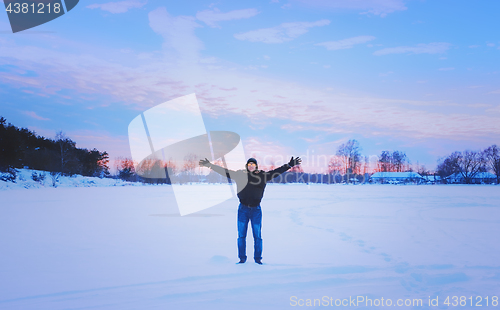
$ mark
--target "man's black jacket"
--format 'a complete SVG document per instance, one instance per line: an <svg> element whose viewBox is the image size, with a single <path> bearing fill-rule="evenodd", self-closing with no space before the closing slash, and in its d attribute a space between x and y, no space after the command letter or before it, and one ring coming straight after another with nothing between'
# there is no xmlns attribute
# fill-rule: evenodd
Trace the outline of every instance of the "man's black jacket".
<svg viewBox="0 0 500 310"><path fill-rule="evenodd" d="M259 206L263 196L265 187L267 182L272 179L287 171L290 167L287 163L271 171L267 171L258 170L251 172L247 170L240 170L234 171L212 164L211 164L210 168L223 176L227 176L236 182L237 186L238 197L240 201L240 203L246 206L253 207Z"/></svg>

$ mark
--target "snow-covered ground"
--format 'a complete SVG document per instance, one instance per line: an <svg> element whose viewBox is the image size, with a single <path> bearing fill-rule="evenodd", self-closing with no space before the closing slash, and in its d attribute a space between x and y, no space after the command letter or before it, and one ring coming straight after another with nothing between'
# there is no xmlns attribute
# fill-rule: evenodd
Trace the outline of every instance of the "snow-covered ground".
<svg viewBox="0 0 500 310"><path fill-rule="evenodd" d="M393 307L398 301L407 309L446 309L445 298L449 296L450 308L485 308L500 309L500 305L494 306L494 296L500 296L500 187L487 185L477 186L455 185L438 186L328 185L279 185L269 184L263 202L263 266L251 261L237 266L236 231L237 199L232 199L206 210L183 217L179 216L171 186L81 187L39 188L0 191L0 309L190 309L274 309L307 308L307 302L321 301L322 307L347 308L373 308L362 302L356 305L349 301L370 298L374 304L391 300ZM422 306L404 306L414 299L422 299ZM253 255L251 231L248 233L248 254ZM429 297L438 299L439 307L429 307ZM193 196L198 186L222 186L218 185L193 185ZM460 306L461 296L465 296L466 306Z"/></svg>
<svg viewBox="0 0 500 310"><path fill-rule="evenodd" d="M49 187L97 187L120 186L128 186L132 185L137 186L141 186L141 183L133 182L127 182L120 179L89 177L79 175L67 176L62 176L52 177L49 172L29 169L16 169L17 171L15 182L0 180L0 190L15 189L25 189ZM40 180L36 181L33 178L33 172L37 177L41 176Z"/></svg>

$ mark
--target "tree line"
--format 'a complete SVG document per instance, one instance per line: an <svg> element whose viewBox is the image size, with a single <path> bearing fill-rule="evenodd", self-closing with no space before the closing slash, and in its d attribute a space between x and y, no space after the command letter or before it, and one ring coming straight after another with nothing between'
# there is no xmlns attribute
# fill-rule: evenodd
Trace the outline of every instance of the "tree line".
<svg viewBox="0 0 500 310"><path fill-rule="evenodd" d="M500 150L495 144L481 151L471 151L455 152L438 161L437 171L430 171L418 164L414 167L406 153L399 150L384 150L378 155L374 166L369 157L361 154L362 149L358 140L352 139L338 146L335 155L330 158L326 173L305 173L299 165L271 181L275 183L321 183L325 184L346 183L364 183L369 181L370 172L417 172L422 176L440 176L443 183L447 183L446 178L456 173L464 177L464 183L471 183L478 173L491 171L497 178L496 182L500 184ZM125 158L116 159L118 175L122 179L130 181L139 181L147 183L180 183L199 182L218 183L227 182L226 178L212 171L206 176L196 173L197 161L193 156L187 156L182 163L156 161L152 160L143 162L137 167L138 171L136 173L133 160ZM215 164L223 166L222 161L218 160ZM273 165L268 169L274 169Z"/></svg>
<svg viewBox="0 0 500 310"><path fill-rule="evenodd" d="M475 150L456 151L442 159L438 161L438 166L434 173L426 170L424 166L417 167L417 172L423 176L435 175L440 177L443 183L447 183L446 179L451 176L455 175L467 184L473 183L474 179L479 179L482 173L490 172L496 176L496 183L500 184L500 148L496 145L492 145L482 150L473 151ZM361 155L361 148L357 140L351 140L339 146L335 157L330 160L329 167L330 173L334 172L348 175L350 174L356 177L362 173L362 171L366 174L369 158ZM378 156L377 165L374 172L413 172L414 170L406 153L398 150L392 151L385 150Z"/></svg>
<svg viewBox="0 0 500 310"><path fill-rule="evenodd" d="M76 147L76 142L65 136L63 132L57 132L55 139L50 139L40 136L26 128L19 128L11 124L7 124L5 117L0 117L0 172L12 172L14 168L27 168L38 170L49 171L56 174L65 175L80 174L86 176L109 177L109 157L107 152L101 152L95 148L91 150ZM357 140L352 139L338 146L335 154L329 160L327 169L325 173L304 173L301 166L296 167L271 182L280 183L294 182L315 183L337 183L364 182L368 181L370 172L413 172L414 168L405 152L397 150L383 150L377 158L374 168L369 157L361 154L362 148ZM169 162L165 163L160 161L152 160L143 161L136 169L132 160L127 158L116 158L117 177L129 181L140 181L146 183L176 183L203 182L218 183L226 181L224 177L212 171L205 176L196 173L197 161L193 156L187 156L182 163ZM431 172L417 165L417 172L424 176L431 175L439 176L443 180L453 175L458 175L462 177L465 183L470 183L483 172L491 172L497 177L496 183L500 183L500 150L495 144L483 150L477 151L466 150L461 152L457 151L439 160L436 172ZM214 163L223 166L221 160Z"/></svg>
<svg viewBox="0 0 500 310"><path fill-rule="evenodd" d="M336 155L331 158L328 167L329 173L335 173L357 175L366 173L371 170L377 172L399 172L414 171L410 164L410 161L405 152L396 150L395 151L383 150L378 157L376 167L375 169L370 169L370 158L361 154L362 149L358 141L354 139L351 139L337 148Z"/></svg>
<svg viewBox="0 0 500 310"><path fill-rule="evenodd" d="M0 117L0 171L14 174L16 168L26 168L37 170L49 171L55 174L66 175L73 175L78 174L86 176L103 177L109 176L109 157L107 152L102 152L94 148L95 149L76 148L76 142L65 136L62 131L57 133L55 139L49 139L39 135L25 128L19 128L7 122L4 117Z"/></svg>
<svg viewBox="0 0 500 310"><path fill-rule="evenodd" d="M359 142L353 139L339 146L335 155L330 159L326 173L305 173L301 166L297 166L269 182L273 183L322 183L326 184L341 183L363 183L369 181L369 157L361 155L361 148ZM119 158L115 159L118 176L122 179L130 181L140 181L146 183L164 183L168 184L175 183L203 182L214 183L227 182L226 178L211 170L207 176L196 174L194 170L197 166L197 160L192 156L187 156L182 163L166 162L159 160L147 160L140 163L137 167L137 172L132 160L127 158ZM403 151L382 151L377 166L377 171L390 172L412 171L408 157ZM215 165L223 166L222 161L214 161ZM269 170L274 169L274 165L270 165Z"/></svg>
<svg viewBox="0 0 500 310"><path fill-rule="evenodd" d="M483 150L476 151L470 150L466 150L462 152L457 151L447 156L439 162L437 169L437 173L441 178L445 178L455 174L461 177L467 185L468 184L472 183L474 179L482 173L491 171L492 173L496 175L496 180L497 184L500 183L500 149L497 145L493 145Z"/></svg>

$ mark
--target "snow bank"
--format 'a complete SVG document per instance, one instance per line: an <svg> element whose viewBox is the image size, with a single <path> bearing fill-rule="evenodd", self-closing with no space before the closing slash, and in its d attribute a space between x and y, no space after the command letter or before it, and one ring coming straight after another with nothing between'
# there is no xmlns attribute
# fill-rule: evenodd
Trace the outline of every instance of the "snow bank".
<svg viewBox="0 0 500 310"><path fill-rule="evenodd" d="M0 180L0 190L17 189L43 188L48 187L99 187L122 186L142 186L143 184L136 182L127 182L120 179L116 179L92 177L88 177L79 175L69 176L58 176L55 182L49 172L29 169L17 169L18 172L16 176L15 182L4 181ZM32 177L33 173L42 178L41 180L35 181Z"/></svg>

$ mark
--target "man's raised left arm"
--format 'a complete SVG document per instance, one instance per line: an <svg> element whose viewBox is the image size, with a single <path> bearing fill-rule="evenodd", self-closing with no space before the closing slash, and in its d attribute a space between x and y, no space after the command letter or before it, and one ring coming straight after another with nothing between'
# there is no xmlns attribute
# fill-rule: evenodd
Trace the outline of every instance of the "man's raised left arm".
<svg viewBox="0 0 500 310"><path fill-rule="evenodd" d="M301 159L298 157L294 158L292 157L289 162L289 163L283 165L273 170L269 171L265 173L266 178L266 182L280 175L296 165L298 165L301 163Z"/></svg>

